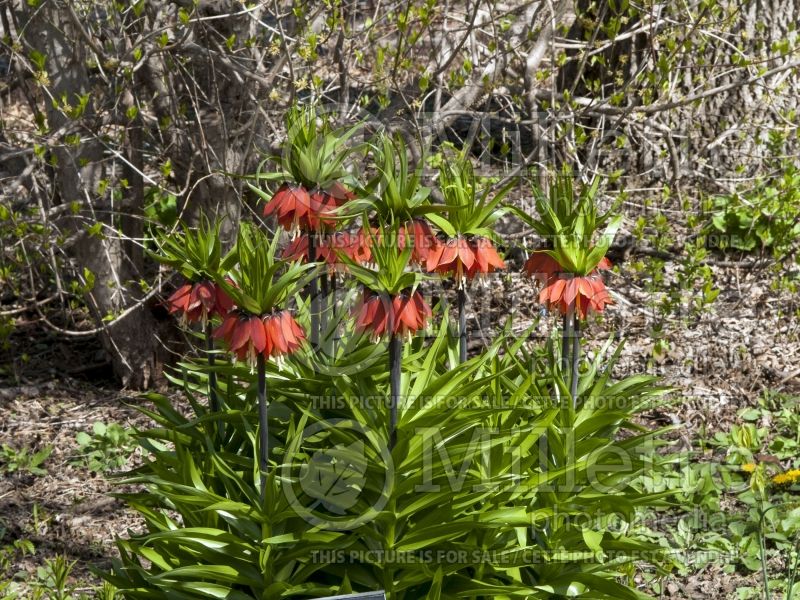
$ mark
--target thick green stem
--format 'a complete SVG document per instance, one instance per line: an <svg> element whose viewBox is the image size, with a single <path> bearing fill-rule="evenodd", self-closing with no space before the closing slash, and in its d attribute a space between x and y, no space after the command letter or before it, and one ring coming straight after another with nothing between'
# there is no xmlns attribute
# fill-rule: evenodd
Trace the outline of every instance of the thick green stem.
<svg viewBox="0 0 800 600"><path fill-rule="evenodd" d="M561 371L565 377L570 365L570 353L569 344L571 335L572 311L570 310L564 315L562 323L562 333L561 356Z"/></svg>
<svg viewBox="0 0 800 600"><path fill-rule="evenodd" d="M312 346L316 347L319 340L319 312L318 281L316 275L309 281L310 309L311 313L310 318L310 339ZM308 233L308 260L312 263L316 263L316 241L314 232Z"/></svg>
<svg viewBox="0 0 800 600"><path fill-rule="evenodd" d="M579 376L580 348L580 337L581 333L580 328L580 319L577 314L573 314L574 325L573 328L573 335L572 354L571 359L572 363L571 368L570 392L574 409L577 405L577 393Z"/></svg>
<svg viewBox="0 0 800 600"><path fill-rule="evenodd" d="M337 287L336 276L334 272L331 272L329 279L329 300L326 300L326 313L335 319L336 317L336 300ZM327 348L328 356L332 357L336 355L337 328L334 324L329 338L327 338Z"/></svg>
<svg viewBox="0 0 800 600"><path fill-rule="evenodd" d="M209 384L209 399L210 409L214 412L218 412L220 408L217 392L217 378L214 369L215 365L214 346L212 331L212 323L206 323L205 332L207 356L208 365L210 369L208 378Z"/></svg>
<svg viewBox="0 0 800 600"><path fill-rule="evenodd" d="M390 337L389 348L390 378L391 393L390 398L389 431L389 450L393 449L396 444L397 438L398 406L400 399L400 386L402 354L402 338L394 334Z"/></svg>
<svg viewBox="0 0 800 600"><path fill-rule="evenodd" d="M395 569L392 557L396 540L396 498L392 496L387 507L387 513L390 519L387 525L386 536L384 542L384 548L387 559L383 566L383 578L384 590L389 600L395 599L394 580Z"/></svg>
<svg viewBox="0 0 800 600"><path fill-rule="evenodd" d="M320 334L322 338L322 343L325 350L327 351L328 347L327 341L328 313L330 304L329 291L329 279L327 274L323 273L320 278L321 290L321 295L320 330Z"/></svg>
<svg viewBox="0 0 800 600"><path fill-rule="evenodd" d="M220 409L217 387L217 379L215 371L214 343L213 339L211 322L206 322L205 331L207 358L209 369L208 382L209 388L208 392L209 396L209 405L212 413L218 413ZM214 436L222 432L221 425L214 424Z"/></svg>
<svg viewBox="0 0 800 600"><path fill-rule="evenodd" d="M265 358L263 354L259 353L257 359L257 390L259 413L259 452L260 488L262 500L266 499L266 489L268 470L269 444L268 435L267 388L266 379Z"/></svg>
<svg viewBox="0 0 800 600"><path fill-rule="evenodd" d="M459 362L464 363L467 358L467 336L466 313L466 292L464 287L459 287L457 293L457 302L459 325Z"/></svg>

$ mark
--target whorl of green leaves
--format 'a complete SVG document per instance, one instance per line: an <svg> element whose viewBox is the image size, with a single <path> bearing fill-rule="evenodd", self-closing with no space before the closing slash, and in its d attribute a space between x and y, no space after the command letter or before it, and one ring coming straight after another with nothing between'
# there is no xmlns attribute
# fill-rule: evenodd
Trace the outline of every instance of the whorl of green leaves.
<svg viewBox="0 0 800 600"><path fill-rule="evenodd" d="M412 245L408 240L403 251L398 248L399 229L397 225L385 225L381 223L377 233L373 234L368 228L364 228L365 235L370 237L371 260L375 265L375 269L371 269L356 263L341 252L338 256L346 265L353 277L368 288L377 293L384 293L394 296L406 289L415 289L426 276L408 269L413 249Z"/></svg>
<svg viewBox="0 0 800 600"><path fill-rule="evenodd" d="M288 136L285 145L285 150L281 162L285 178L304 185L308 189L319 187L324 188L334 182L344 179L347 174L344 162L352 151L348 144L349 140L361 129L361 124L345 128L334 128L328 119L319 115L313 105L294 106L287 114L286 123Z"/></svg>
<svg viewBox="0 0 800 600"><path fill-rule="evenodd" d="M510 207L513 212L523 220L548 242L547 252L568 272L578 275L586 275L595 269L610 247L622 221L622 216L612 216L616 207L598 215L595 199L599 188L600 178L595 178L588 186L581 186L580 193L576 193L573 171L566 165L555 178L548 194L544 194L536 185L532 188L538 216L534 217L515 207Z"/></svg>
<svg viewBox="0 0 800 600"><path fill-rule="evenodd" d="M486 185L481 193L478 189L479 185L470 160L466 152L462 151L449 156L445 155L441 165L439 183L444 200L446 209L443 214L432 214L427 217L449 237L464 236L479 236L487 238L497 238L491 226L509 209L500 204L515 182L511 182L493 194L490 186Z"/></svg>
<svg viewBox="0 0 800 600"><path fill-rule="evenodd" d="M370 211L389 224L399 224L428 214L432 209L429 200L431 190L421 184L423 164L421 160L414 169L409 163L409 151L401 135L397 134L393 136L383 132L368 146L376 169L376 175L365 185L365 199L352 204L352 210L361 212Z"/></svg>
<svg viewBox="0 0 800 600"><path fill-rule="evenodd" d="M286 115L287 138L284 143L283 155L269 157L260 164L257 174L247 177L258 182L291 182L302 185L309 190L317 188L325 189L335 181L355 186L345 164L347 158L360 146L350 144L351 140L362 128L361 123L347 127L333 127L329 115L319 115L314 105L298 105L291 108ZM257 186L248 183L249 188L267 201L271 197ZM275 162L280 166L277 171L263 171L268 162Z"/></svg>
<svg viewBox="0 0 800 600"><path fill-rule="evenodd" d="M172 267L183 274L186 278L193 282L217 279L223 276L236 260L232 252L223 257L220 236L221 221L211 222L202 214L199 225L195 231L182 222L180 231L159 232L155 239L159 252L147 252L154 260Z"/></svg>
<svg viewBox="0 0 800 600"><path fill-rule="evenodd" d="M304 280L316 266L312 264L300 264L275 258L281 236L277 233L270 240L264 232L254 225L243 223L240 227L237 242L234 250L237 266L229 272L234 285L222 277L217 277L217 283L221 285L237 306L254 315L268 314L277 308L285 308L285 303L303 284Z"/></svg>

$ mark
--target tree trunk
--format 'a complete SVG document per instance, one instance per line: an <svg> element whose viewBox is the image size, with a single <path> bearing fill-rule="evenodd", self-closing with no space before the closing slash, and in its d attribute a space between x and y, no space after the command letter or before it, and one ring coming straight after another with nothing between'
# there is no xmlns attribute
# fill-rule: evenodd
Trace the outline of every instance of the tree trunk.
<svg viewBox="0 0 800 600"><path fill-rule="evenodd" d="M93 124L95 132L100 129L95 109L87 66L86 48L65 4L52 0L35 9L24 5L20 14L27 43L45 58L44 66L49 82L43 86L49 98L43 104L52 141L49 148L55 203L74 206L73 214L57 222L67 238L72 237L74 241L66 250L77 274L87 288L86 302L101 329L100 334L104 346L111 358L114 373L123 384L134 389L149 386L160 371L162 362L159 349L159 326L150 304L131 292L131 282L139 281L141 261L135 258L138 253L125 252L141 238L141 195L135 181L122 203L111 195L98 193L117 166L105 156L101 138L94 136L81 136L78 143L69 137L80 135L85 124ZM83 94L90 94L82 114L69 116L70 107L77 107ZM124 209L124 218L120 218L120 209ZM102 323L110 320L110 324L103 328ZM93 287L87 284L93 278Z"/></svg>

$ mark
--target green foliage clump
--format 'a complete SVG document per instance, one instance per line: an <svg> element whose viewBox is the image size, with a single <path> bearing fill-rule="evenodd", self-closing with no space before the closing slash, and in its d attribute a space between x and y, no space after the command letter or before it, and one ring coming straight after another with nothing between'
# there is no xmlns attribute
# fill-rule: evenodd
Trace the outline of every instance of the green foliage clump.
<svg viewBox="0 0 800 600"><path fill-rule="evenodd" d="M101 422L95 422L92 427L92 433L81 431L76 436L76 441L78 445L79 458L75 460L73 464L84 466L93 472L100 473L117 470L125 466L136 445L136 441L132 430L115 423L106 424Z"/></svg>
<svg viewBox="0 0 800 600"><path fill-rule="evenodd" d="M145 485L148 491L120 495L145 518L149 532L118 542L122 559L108 578L128 598L172 598L176 593L243 598L301 597L383 589L393 598L456 598L475 596L637 598L642 595L621 581L638 560L662 562L662 548L624 533L641 507L660 502L663 493L650 493L641 479L654 465L657 433L634 425L633 417L665 392L650 377L636 376L615 382L609 375L618 350L606 365L603 352L582 372L575 408L552 355L528 355L507 331L487 352L451 369L449 358L456 352L444 326L428 348L414 342L403 357L403 399L396 446L390 452L379 434L386 429L386 412L364 405L364 398L386 398L388 382L380 360L356 374L327 376L300 369L293 361L267 375L272 394L273 469L265 501L260 498L256 453L255 389L249 371L237 366L218 367L225 405L221 415L212 415L194 396L205 388L205 366L187 363L180 381L190 398L195 414L183 417L164 396L148 395L154 409L140 409L156 421L156 428L142 433L141 443L150 456L145 465L129 473L124 482ZM213 421L224 423L225 439L215 443ZM347 363L350 354L335 359Z"/></svg>
<svg viewBox="0 0 800 600"><path fill-rule="evenodd" d="M780 158L784 153L785 140L779 132L773 132L770 137L769 150L774 158L770 161L774 170L772 174L757 178L754 185L747 190L714 198L709 215L709 220L703 230L709 246L725 250L755 251L770 252L779 259L790 250L800 233L800 170L793 160Z"/></svg>
<svg viewBox="0 0 800 600"><path fill-rule="evenodd" d="M53 451L53 447L49 445L35 451L31 448L25 447L18 449L4 443L0 449L0 472L4 472L9 474L20 473L27 473L38 476L43 476L47 474L47 470L42 466Z"/></svg>

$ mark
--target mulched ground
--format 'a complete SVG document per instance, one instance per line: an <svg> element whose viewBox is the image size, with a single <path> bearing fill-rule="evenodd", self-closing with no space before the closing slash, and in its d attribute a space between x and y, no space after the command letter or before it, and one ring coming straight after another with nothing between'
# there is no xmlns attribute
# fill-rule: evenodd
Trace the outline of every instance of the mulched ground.
<svg viewBox="0 0 800 600"><path fill-rule="evenodd" d="M142 522L120 502L108 496L113 486L106 478L89 471L81 462L75 435L82 430L91 433L94 422L117 423L124 427L147 426L146 420L124 403L135 401L131 396L112 388L97 388L84 381L62 378L58 380L0 387L0 445L6 444L16 449L27 447L37 451L51 445L54 450L44 464L47 474L43 476L22 472L0 475L0 527L6 528L0 547L19 539L28 539L36 546L36 554L27 556L17 553L6 576L16 573L15 579L24 580L35 575L37 567L61 554L74 563L73 574L75 582L97 582L88 570L90 565L107 568L114 553L114 538L125 535L129 529L141 530Z"/></svg>
<svg viewBox="0 0 800 600"><path fill-rule="evenodd" d="M55 449L46 463L46 476L19 474L0 476L0 526L6 529L0 548L19 537L32 540L37 548L35 556L15 556L11 570L32 573L46 559L61 554L75 562L75 581L96 582L87 566L106 567L115 553L114 538L141 529L141 522L108 494L113 485L76 464L76 433L90 430L94 421L144 427L148 424L125 402L136 403L135 397L110 386L102 358L88 343L59 350L53 340L35 341L27 329L24 339L14 339L16 350L0 375L0 444L38 449L51 444ZM711 265L720 294L710 312L699 318L686 314L667 323L668 350L654 357L652 331L654 320L647 293L634 275L612 274L610 285L616 292L617 306L609 312L604 324L592 324L587 333L587 348L597 347L615 329L627 340L619 374L651 372L662 376L666 384L675 386L674 407L669 413L652 415L654 425L669 422L682 424L681 435L687 443L704 428L708 436L735 423L737 409L752 404L765 389L800 394L800 324L795 316L796 302L789 293L770 290L765 273L741 266ZM515 331L522 331L539 313L533 304L535 293L527 281L515 275L493 280L483 292L472 295L482 317L472 320L474 327L490 337L494 316L515 310ZM662 597L679 598L729 599L738 587L755 584L755 575L728 575L714 564L695 574L669 581ZM69 376L63 374L69 365L88 365L85 371ZM546 336L550 322L543 320L536 332ZM27 356L20 360L22 345Z"/></svg>

